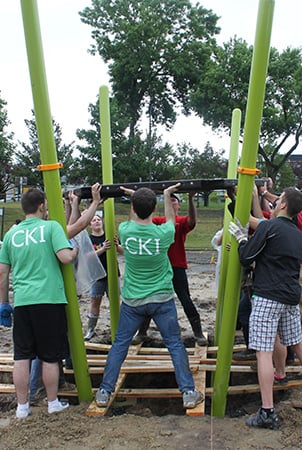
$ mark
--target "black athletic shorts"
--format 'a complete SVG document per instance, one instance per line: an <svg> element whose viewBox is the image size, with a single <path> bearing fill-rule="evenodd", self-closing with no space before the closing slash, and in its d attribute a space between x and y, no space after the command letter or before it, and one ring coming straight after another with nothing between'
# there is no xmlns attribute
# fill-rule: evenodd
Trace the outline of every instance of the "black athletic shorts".
<svg viewBox="0 0 302 450"><path fill-rule="evenodd" d="M65 358L68 350L67 329L67 322L65 308L65 304L40 304L38 305L32 305L15 307L14 312L13 338L14 344L14 360L32 359L37 357L46 362L53 363Z"/></svg>

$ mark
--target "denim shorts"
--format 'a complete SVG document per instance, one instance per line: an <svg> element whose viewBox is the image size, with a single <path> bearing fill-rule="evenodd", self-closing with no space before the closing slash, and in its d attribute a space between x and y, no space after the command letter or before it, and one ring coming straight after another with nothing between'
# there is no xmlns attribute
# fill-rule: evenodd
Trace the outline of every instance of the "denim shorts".
<svg viewBox="0 0 302 450"><path fill-rule="evenodd" d="M281 343L286 346L289 346L297 344L302 341L302 336L300 316L299 305L291 305L285 304L265 298L253 295L252 300L252 310L249 325L249 348L261 351L273 351L275 342L276 335L279 335Z"/></svg>
<svg viewBox="0 0 302 450"><path fill-rule="evenodd" d="M89 295L91 296L89 297L103 297L105 294L105 292L108 298L108 278L106 277L96 281L91 287Z"/></svg>

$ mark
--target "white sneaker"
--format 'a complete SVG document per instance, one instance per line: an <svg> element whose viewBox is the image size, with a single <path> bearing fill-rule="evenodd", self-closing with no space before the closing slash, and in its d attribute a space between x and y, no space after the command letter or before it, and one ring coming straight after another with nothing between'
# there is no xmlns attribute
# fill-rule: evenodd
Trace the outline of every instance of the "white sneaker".
<svg viewBox="0 0 302 450"><path fill-rule="evenodd" d="M22 410L18 405L16 412L16 418L20 419L24 419L28 417L31 413L31 411L30 407L26 408L22 408Z"/></svg>
<svg viewBox="0 0 302 450"><path fill-rule="evenodd" d="M56 404L48 406L48 413L51 414L60 412L64 410L69 407L69 403L67 402L62 402L58 401Z"/></svg>

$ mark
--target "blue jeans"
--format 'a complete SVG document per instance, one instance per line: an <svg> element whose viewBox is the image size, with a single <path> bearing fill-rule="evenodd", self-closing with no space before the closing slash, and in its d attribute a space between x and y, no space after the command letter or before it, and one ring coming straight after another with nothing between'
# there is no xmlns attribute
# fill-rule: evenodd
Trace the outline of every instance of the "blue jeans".
<svg viewBox="0 0 302 450"><path fill-rule="evenodd" d="M134 335L146 317L151 316L158 328L171 356L174 367L177 384L179 389L182 393L195 388L193 379L189 364L188 355L181 339L175 304L173 298L167 302L161 303L150 303L136 307L131 307L122 302L118 327L114 342L108 356L102 381L100 387L110 393L114 391L115 386L120 370L121 366L127 355L130 344Z"/></svg>
<svg viewBox="0 0 302 450"><path fill-rule="evenodd" d="M30 378L30 397L33 397L39 388L43 386L42 379L42 360L36 357L36 358L31 361Z"/></svg>

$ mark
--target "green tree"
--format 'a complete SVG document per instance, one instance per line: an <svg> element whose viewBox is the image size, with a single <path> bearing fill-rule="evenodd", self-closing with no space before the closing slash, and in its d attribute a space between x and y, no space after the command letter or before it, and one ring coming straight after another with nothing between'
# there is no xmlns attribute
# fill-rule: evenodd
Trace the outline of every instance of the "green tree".
<svg viewBox="0 0 302 450"><path fill-rule="evenodd" d="M267 175L276 179L282 167L299 144L302 127L302 49L287 49L280 53L272 47L270 56L262 123L258 152L265 164ZM206 76L201 78L198 86L191 96L191 106L203 120L214 129L230 130L232 110L236 107L241 109L244 118L246 110L249 77L252 54L252 47L241 39L234 38L215 50L215 57L210 60L206 68Z"/></svg>
<svg viewBox="0 0 302 450"><path fill-rule="evenodd" d="M32 111L32 119L25 119L25 123L27 127L29 135L29 144L22 142L20 144L21 148L16 150L15 155L15 163L13 171L16 177L27 177L27 185L32 186L43 187L43 177L41 172L37 170L37 166L41 164L40 151L37 131L34 111ZM62 130L59 124L53 120L54 135L57 152L58 161L63 163L63 167L60 171L60 176L64 178L67 184L73 182L77 172L77 167L76 162L73 156L74 148L73 143L69 144L62 144Z"/></svg>
<svg viewBox="0 0 302 450"><path fill-rule="evenodd" d="M178 155L175 159L174 164L178 166L181 170L183 175L182 178L202 179L221 178L225 178L227 174L227 160L223 156L224 152L223 150L215 151L211 146L209 142L207 142L204 150L202 153L197 149L192 148L191 145L183 144L177 146Z"/></svg>
<svg viewBox="0 0 302 450"><path fill-rule="evenodd" d="M135 143L134 139L139 121L144 113L150 118L152 124L164 124L168 128L174 124L176 117L175 106L178 101L188 113L189 90L199 79L203 70L212 53L212 48L215 43L213 36L219 32L216 24L218 17L198 4L194 6L187 0L117 0L92 0L92 5L80 12L81 20L93 28L92 35L95 42L91 49L92 54L99 54L108 65L113 95L129 120L128 127L130 142Z"/></svg>
<svg viewBox="0 0 302 450"><path fill-rule="evenodd" d="M7 104L5 100L0 97L0 197L4 198L6 192L9 188L11 184L12 178L11 170L13 157L15 150L15 145L13 141L14 134L6 131L7 126L8 128L9 123L7 111L5 107Z"/></svg>
<svg viewBox="0 0 302 450"><path fill-rule="evenodd" d="M137 132L134 137L130 139L125 136L125 131L127 127L128 121L115 98L110 98L112 147L113 169L113 178L115 183L132 182L132 181L161 180L171 178L175 171L172 163L175 156L172 147L167 144L162 145L161 139L153 135L148 135L146 139L143 139L141 133ZM89 104L89 111L91 115L90 122L91 128L87 130L83 129L77 129L77 138L84 143L77 145L78 155L78 166L81 167L81 173L86 175L81 180L82 183L90 184L98 180L102 181L102 170L100 123L99 116L99 101L94 104Z"/></svg>

